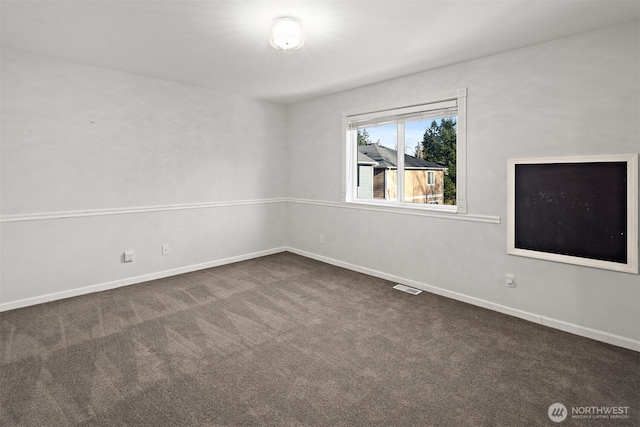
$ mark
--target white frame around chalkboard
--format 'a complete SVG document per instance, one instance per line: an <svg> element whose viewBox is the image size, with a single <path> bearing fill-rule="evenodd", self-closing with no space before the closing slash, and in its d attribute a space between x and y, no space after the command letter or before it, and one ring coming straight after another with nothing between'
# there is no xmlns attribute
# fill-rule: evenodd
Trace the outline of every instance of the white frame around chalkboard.
<svg viewBox="0 0 640 427"><path fill-rule="evenodd" d="M507 221L507 254L528 257L551 261L638 274L638 153L622 154L562 157L526 158L508 159L508 189L507 200L508 204ZM516 165L523 164L588 163L599 163L602 162L627 162L627 262L623 263L579 257L525 249L515 247L515 222L516 212L515 191L516 187L515 176Z"/></svg>

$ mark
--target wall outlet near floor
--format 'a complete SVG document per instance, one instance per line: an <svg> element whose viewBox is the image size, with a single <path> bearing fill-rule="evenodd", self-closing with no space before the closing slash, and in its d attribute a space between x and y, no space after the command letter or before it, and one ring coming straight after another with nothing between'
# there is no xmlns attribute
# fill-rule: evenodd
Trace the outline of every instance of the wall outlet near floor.
<svg viewBox="0 0 640 427"><path fill-rule="evenodd" d="M168 244L164 244L163 246L162 244L162 255L168 255L169 253L169 246Z"/></svg>
<svg viewBox="0 0 640 427"><path fill-rule="evenodd" d="M516 287L515 276L512 274L506 274L505 277L505 286L510 288L514 288Z"/></svg>
<svg viewBox="0 0 640 427"><path fill-rule="evenodd" d="M324 237L325 236L321 235L319 237L319 243L322 244L324 243Z"/></svg>
<svg viewBox="0 0 640 427"><path fill-rule="evenodd" d="M123 255L123 260L125 263L132 262L133 262L133 255L134 257L133 251L125 251Z"/></svg>

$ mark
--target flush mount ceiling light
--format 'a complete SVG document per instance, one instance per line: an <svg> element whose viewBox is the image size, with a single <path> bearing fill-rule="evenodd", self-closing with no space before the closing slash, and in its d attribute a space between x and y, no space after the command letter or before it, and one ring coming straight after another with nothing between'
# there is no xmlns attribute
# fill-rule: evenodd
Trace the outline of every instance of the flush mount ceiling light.
<svg viewBox="0 0 640 427"><path fill-rule="evenodd" d="M300 21L291 17L283 17L273 20L270 36L270 43L274 48L282 50L295 50L300 48L304 43L304 39L302 29L302 25Z"/></svg>

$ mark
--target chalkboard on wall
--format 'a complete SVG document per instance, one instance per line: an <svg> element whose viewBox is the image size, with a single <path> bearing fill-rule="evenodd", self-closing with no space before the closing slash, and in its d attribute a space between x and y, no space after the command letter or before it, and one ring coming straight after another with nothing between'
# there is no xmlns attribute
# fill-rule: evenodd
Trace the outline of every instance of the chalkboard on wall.
<svg viewBox="0 0 640 427"><path fill-rule="evenodd" d="M637 154L527 159L509 159L508 228L508 253L517 255L634 273L638 273L638 201Z"/></svg>

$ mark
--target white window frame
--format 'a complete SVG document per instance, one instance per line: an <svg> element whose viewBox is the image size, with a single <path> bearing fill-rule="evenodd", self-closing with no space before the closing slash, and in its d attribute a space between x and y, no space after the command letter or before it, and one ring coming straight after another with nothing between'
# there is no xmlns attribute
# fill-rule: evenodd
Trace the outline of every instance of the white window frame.
<svg viewBox="0 0 640 427"><path fill-rule="evenodd" d="M455 90L441 93L410 100L389 102L355 109L343 112L342 116L343 126L343 141L345 166L343 170L343 185L342 202L349 203L377 206L402 208L463 214L467 214L467 186L466 171L467 167L466 108L467 88L462 88ZM456 166L457 170L456 185L456 205L443 205L406 203L401 200L357 199L357 126L365 123L372 126L387 123L398 123L398 141L404 141L404 124L398 121L406 121L414 117L428 117L430 112L436 112L450 107L454 102L457 118L457 141ZM398 170L404 170L404 143L398 143ZM397 180L398 189L404 189L404 175L399 173ZM397 190L399 195L404 196L404 191Z"/></svg>
<svg viewBox="0 0 640 427"><path fill-rule="evenodd" d="M432 186L436 185L435 184L436 179L435 175L435 171L427 171L427 185Z"/></svg>

